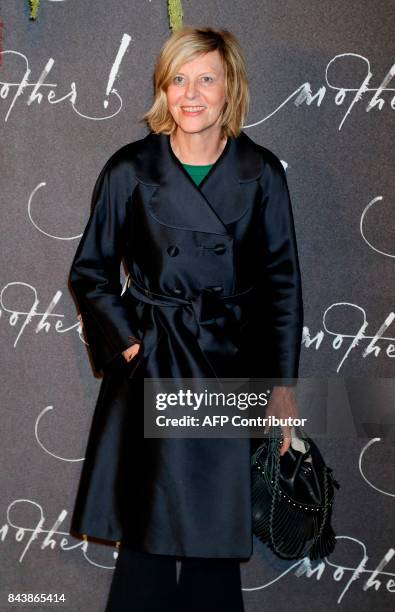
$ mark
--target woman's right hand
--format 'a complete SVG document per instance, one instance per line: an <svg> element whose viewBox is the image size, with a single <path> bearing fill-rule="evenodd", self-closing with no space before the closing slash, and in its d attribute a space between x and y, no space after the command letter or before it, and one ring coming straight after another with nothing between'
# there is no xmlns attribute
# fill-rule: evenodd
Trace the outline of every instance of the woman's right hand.
<svg viewBox="0 0 395 612"><path fill-rule="evenodd" d="M127 362L130 362L136 355L140 349L140 343L135 343L127 349L126 350L122 352L122 354Z"/></svg>

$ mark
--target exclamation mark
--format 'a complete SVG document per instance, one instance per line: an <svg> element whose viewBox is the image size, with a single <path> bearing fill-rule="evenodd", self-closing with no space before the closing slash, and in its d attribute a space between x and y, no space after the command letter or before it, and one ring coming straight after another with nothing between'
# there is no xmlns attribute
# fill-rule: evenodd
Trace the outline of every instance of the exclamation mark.
<svg viewBox="0 0 395 612"><path fill-rule="evenodd" d="M131 36L125 33L124 32L122 39L117 55L111 69L106 90L107 99L111 91L118 91L112 89L115 79L118 73L120 64L127 49L131 40ZM103 101L104 108L108 108L108 99Z"/></svg>

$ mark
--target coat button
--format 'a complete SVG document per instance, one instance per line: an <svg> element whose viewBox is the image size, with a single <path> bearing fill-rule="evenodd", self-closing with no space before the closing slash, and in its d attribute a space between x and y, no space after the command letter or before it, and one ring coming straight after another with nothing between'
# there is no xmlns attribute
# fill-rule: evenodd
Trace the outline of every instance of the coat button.
<svg viewBox="0 0 395 612"><path fill-rule="evenodd" d="M223 291L223 286L214 286L210 287L211 291L215 292L216 293L222 293Z"/></svg>
<svg viewBox="0 0 395 612"><path fill-rule="evenodd" d="M221 243L216 245L215 244L214 249L215 253L220 255L226 252L226 247L224 244Z"/></svg>
<svg viewBox="0 0 395 612"><path fill-rule="evenodd" d="M174 257L178 255L179 253L179 248L176 246L169 246L167 249L167 253L172 257Z"/></svg>

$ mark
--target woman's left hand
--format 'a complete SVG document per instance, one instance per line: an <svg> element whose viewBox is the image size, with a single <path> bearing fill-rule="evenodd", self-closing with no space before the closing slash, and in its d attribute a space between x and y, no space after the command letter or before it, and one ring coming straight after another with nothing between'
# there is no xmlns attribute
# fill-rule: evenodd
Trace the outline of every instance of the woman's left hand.
<svg viewBox="0 0 395 612"><path fill-rule="evenodd" d="M297 406L294 387L280 386L275 386L272 391L265 415L266 417L273 416L284 419L290 417L295 418L299 418L298 406ZM291 429L289 425L281 426L284 437L280 452L280 456L286 453L291 443ZM263 432L267 433L270 428L266 425Z"/></svg>

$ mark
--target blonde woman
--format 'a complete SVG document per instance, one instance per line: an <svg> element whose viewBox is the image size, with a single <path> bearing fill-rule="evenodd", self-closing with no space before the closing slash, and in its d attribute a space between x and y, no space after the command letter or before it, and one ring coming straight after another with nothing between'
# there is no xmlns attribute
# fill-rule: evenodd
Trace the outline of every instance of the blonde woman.
<svg viewBox="0 0 395 612"><path fill-rule="evenodd" d="M72 520L72 530L88 536L116 542L119 551L106 612L136 611L241 612L243 608L239 563L252 555L249 438L144 438L143 421L143 378L278 377L266 415L298 416L292 388L285 381L297 377L303 319L302 290L292 209L284 170L277 156L248 137L241 128L248 112L249 94L245 60L236 37L228 31L187 27L175 33L163 44L155 68L155 97L151 109L143 116L151 129L145 138L123 146L110 157L99 174L92 197L92 212L71 266L70 279L80 310L94 366L103 375ZM128 274L128 287L122 292L119 266L123 258ZM284 428L283 454L290 445L289 430ZM177 580L176 559L182 562Z"/></svg>

